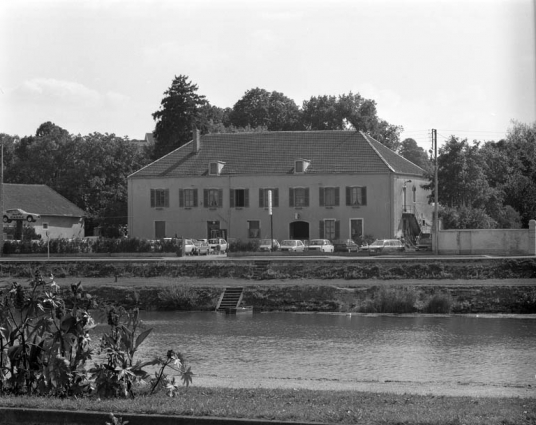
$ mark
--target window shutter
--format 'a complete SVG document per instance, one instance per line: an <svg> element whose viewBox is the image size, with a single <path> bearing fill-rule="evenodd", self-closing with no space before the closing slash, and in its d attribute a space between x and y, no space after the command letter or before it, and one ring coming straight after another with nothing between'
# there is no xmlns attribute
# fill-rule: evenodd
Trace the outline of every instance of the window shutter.
<svg viewBox="0 0 536 425"><path fill-rule="evenodd" d="M341 221L337 220L335 222L335 239L340 239L340 222Z"/></svg>
<svg viewBox="0 0 536 425"><path fill-rule="evenodd" d="M259 208L264 208L264 198L265 190L263 189L259 189Z"/></svg>
<svg viewBox="0 0 536 425"><path fill-rule="evenodd" d="M278 189L272 189L272 206L274 207L278 207Z"/></svg>
<svg viewBox="0 0 536 425"><path fill-rule="evenodd" d="M346 206L350 206L351 204L351 187L346 187Z"/></svg>
<svg viewBox="0 0 536 425"><path fill-rule="evenodd" d="M325 221L321 220L319 222L319 238L324 238L324 222Z"/></svg>
<svg viewBox="0 0 536 425"><path fill-rule="evenodd" d="M230 189L230 206L231 208L235 207L235 191L234 189Z"/></svg>
<svg viewBox="0 0 536 425"><path fill-rule="evenodd" d="M294 207L294 190L293 188L289 188L289 207Z"/></svg>
<svg viewBox="0 0 536 425"><path fill-rule="evenodd" d="M193 203L194 207L197 207L198 205L198 191L197 189L193 189Z"/></svg>
<svg viewBox="0 0 536 425"><path fill-rule="evenodd" d="M204 207L209 207L209 203L208 196L209 192L208 189L203 189L203 201Z"/></svg>
<svg viewBox="0 0 536 425"><path fill-rule="evenodd" d="M150 205L151 207L155 207L156 202L155 199L155 191L154 189L150 189Z"/></svg>
<svg viewBox="0 0 536 425"><path fill-rule="evenodd" d="M184 207L184 191L183 189L179 189L179 207Z"/></svg>
<svg viewBox="0 0 536 425"><path fill-rule="evenodd" d="M308 207L309 205L309 188L306 188L305 191L305 200L304 204L305 204L304 206Z"/></svg>
<svg viewBox="0 0 536 425"><path fill-rule="evenodd" d="M335 206L339 206L340 200L340 189L341 188L337 187L335 189L335 200L334 204Z"/></svg>
<svg viewBox="0 0 536 425"><path fill-rule="evenodd" d="M167 190L164 190L164 207L169 207L169 189L165 189Z"/></svg>
<svg viewBox="0 0 536 425"><path fill-rule="evenodd" d="M362 187L362 205L367 205L367 189L366 187Z"/></svg>
<svg viewBox="0 0 536 425"><path fill-rule="evenodd" d="M325 188L321 187L319 189L319 206L324 206L324 189Z"/></svg>
<svg viewBox="0 0 536 425"><path fill-rule="evenodd" d="M245 207L249 207L249 189L245 189L244 192L244 205Z"/></svg>
<svg viewBox="0 0 536 425"><path fill-rule="evenodd" d="M219 189L218 192L218 207L222 207L223 205L223 189Z"/></svg>

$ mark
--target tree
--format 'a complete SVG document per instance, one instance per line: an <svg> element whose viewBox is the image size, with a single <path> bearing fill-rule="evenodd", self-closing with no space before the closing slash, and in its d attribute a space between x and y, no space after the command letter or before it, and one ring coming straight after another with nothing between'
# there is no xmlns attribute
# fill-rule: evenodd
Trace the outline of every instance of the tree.
<svg viewBox="0 0 536 425"><path fill-rule="evenodd" d="M398 153L403 157L416 165L429 172L433 171L432 170L433 166L429 158L427 153L424 149L420 147L414 139L410 138L405 138L402 142Z"/></svg>
<svg viewBox="0 0 536 425"><path fill-rule="evenodd" d="M359 93L355 94L351 92L347 95L327 96L311 97L309 101L304 101L302 111L303 126L309 130L352 130L362 131L369 134L378 141L391 149L396 151L399 145L400 133L404 129L400 126L393 125L384 120L378 118L375 101L363 98Z"/></svg>
<svg viewBox="0 0 536 425"><path fill-rule="evenodd" d="M523 227L527 227L530 220L536 218L536 122L529 124L524 124L513 120L512 125L508 130L504 147L504 151L508 158L509 167L512 172L508 174L504 184L505 202L520 213Z"/></svg>
<svg viewBox="0 0 536 425"><path fill-rule="evenodd" d="M154 160L166 154L188 142L192 137L192 127L195 125L199 126L200 114L200 108L206 104L205 96L201 96L197 94L198 86L188 81L188 76L180 75L175 77L169 89L164 92L164 98L162 99L160 109L152 114L156 124L153 134L156 140L155 145Z"/></svg>
<svg viewBox="0 0 536 425"><path fill-rule="evenodd" d="M241 99L235 103L229 116L230 122L234 127L240 128L248 127L255 128L264 127L269 131L288 131L300 129L300 111L297 105L292 100L281 93L274 91L270 93L264 89L256 88L247 91Z"/></svg>

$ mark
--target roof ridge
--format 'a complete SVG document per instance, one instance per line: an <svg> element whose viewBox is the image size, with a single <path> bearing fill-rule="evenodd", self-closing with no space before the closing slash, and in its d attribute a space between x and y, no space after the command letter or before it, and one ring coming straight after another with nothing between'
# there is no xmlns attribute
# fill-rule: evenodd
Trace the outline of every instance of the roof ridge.
<svg viewBox="0 0 536 425"><path fill-rule="evenodd" d="M361 134L369 144L379 157L391 171L392 172L396 172L392 166L373 144L373 143L370 142L373 141L377 143L380 143L370 136L361 131L359 131ZM371 139L370 141L369 138L370 137L370 139Z"/></svg>
<svg viewBox="0 0 536 425"><path fill-rule="evenodd" d="M184 147L191 144L193 141L193 139L173 150L169 152L163 156L146 165L133 173L127 176L127 179L134 176L142 171L146 168L163 160L170 155L174 153Z"/></svg>

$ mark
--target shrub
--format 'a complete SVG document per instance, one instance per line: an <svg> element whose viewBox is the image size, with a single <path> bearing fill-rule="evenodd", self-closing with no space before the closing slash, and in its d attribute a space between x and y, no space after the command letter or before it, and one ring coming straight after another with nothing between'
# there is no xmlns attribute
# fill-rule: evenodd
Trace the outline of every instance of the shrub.
<svg viewBox="0 0 536 425"><path fill-rule="evenodd" d="M387 287L381 287L379 291L377 291L373 299L368 301L363 305L358 308L358 312L369 313L395 313L399 314L406 313L410 313L416 311L415 304L417 300L417 293L411 288L395 287L397 288Z"/></svg>
<svg viewBox="0 0 536 425"><path fill-rule="evenodd" d="M423 312L433 314L447 314L451 312L452 304L452 299L450 294L434 294L427 302L423 308Z"/></svg>
<svg viewBox="0 0 536 425"><path fill-rule="evenodd" d="M254 252L258 250L260 243L260 239L252 239L247 241L243 241L239 239L234 239L229 242L229 252Z"/></svg>

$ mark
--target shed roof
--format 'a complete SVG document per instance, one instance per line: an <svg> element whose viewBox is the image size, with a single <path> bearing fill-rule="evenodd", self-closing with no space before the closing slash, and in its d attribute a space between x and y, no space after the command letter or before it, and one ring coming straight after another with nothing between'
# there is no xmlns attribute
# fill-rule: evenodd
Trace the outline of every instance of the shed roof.
<svg viewBox="0 0 536 425"><path fill-rule="evenodd" d="M200 150L196 154L193 148L193 141L189 142L129 176L136 178L167 177L180 177L208 175L209 163L219 161L225 163L220 175L272 175L293 174L296 159L307 159L310 163L306 174L354 174L359 173L376 174L395 173L419 176L424 172L421 168L407 160L364 133L355 131L316 131L282 132L228 133L208 134L200 137Z"/></svg>

